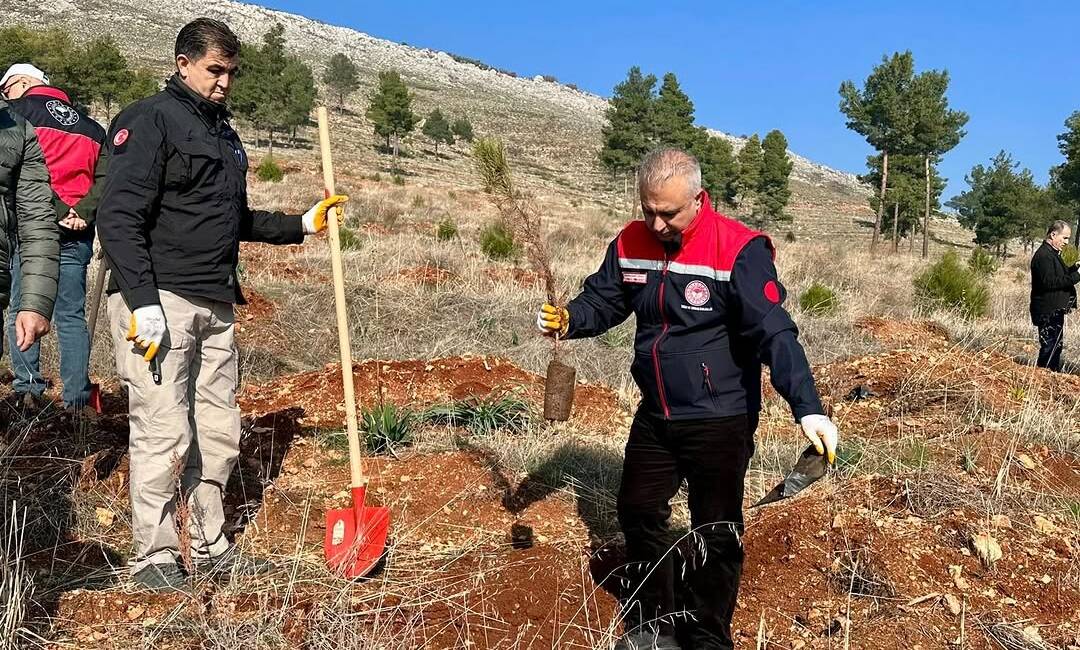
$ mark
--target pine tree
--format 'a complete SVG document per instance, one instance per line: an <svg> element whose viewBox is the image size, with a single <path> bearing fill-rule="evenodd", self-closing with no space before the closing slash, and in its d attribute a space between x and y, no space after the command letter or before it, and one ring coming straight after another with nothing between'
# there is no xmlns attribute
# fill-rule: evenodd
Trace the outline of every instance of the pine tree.
<svg viewBox="0 0 1080 650"><path fill-rule="evenodd" d="M118 102L119 108L123 108L129 104L150 96L158 92L161 88L161 82L160 75L148 69L140 69L133 73L127 86L118 98Z"/></svg>
<svg viewBox="0 0 1080 650"><path fill-rule="evenodd" d="M130 85L132 75L126 60L113 40L109 36L93 40L87 45L83 54L88 76L85 83L92 89L91 99L99 101L104 109L107 122L111 119L113 106Z"/></svg>
<svg viewBox="0 0 1080 650"><path fill-rule="evenodd" d="M784 211L790 199L789 179L793 164L787 152L787 140L780 130L773 130L768 133L762 142L762 168L758 193L760 198L763 219L772 224L787 222L791 218Z"/></svg>
<svg viewBox="0 0 1080 650"><path fill-rule="evenodd" d="M435 108L426 119L422 129L422 133L434 142L436 158L438 156L438 147L440 142L453 145L454 137L449 123L438 108Z"/></svg>
<svg viewBox="0 0 1080 650"><path fill-rule="evenodd" d="M330 59L323 77L323 81L331 92L337 96L339 113L343 111L346 97L359 88L358 68L345 53L336 53Z"/></svg>
<svg viewBox="0 0 1080 650"><path fill-rule="evenodd" d="M1006 151L1001 151L992 160L990 166L976 165L965 179L970 189L948 201L947 205L957 210L960 224L975 231L977 245L997 247L999 254L1003 254L1008 241L1017 237L1030 236L1033 229L1045 226L1045 217L1034 213L1032 206L1039 198L1039 189L1029 169L1016 171L1019 166Z"/></svg>
<svg viewBox="0 0 1080 650"><path fill-rule="evenodd" d="M230 95L230 105L237 114L251 122L258 130L266 132L268 137L268 155L273 157L274 133L292 130L309 121L316 94L313 75L309 66L287 52L285 47L284 28L281 24L276 24L263 36L263 46L257 47L242 43L240 54L240 66L243 71Z"/></svg>
<svg viewBox="0 0 1080 650"><path fill-rule="evenodd" d="M875 67L860 90L850 81L843 81L839 90L841 97L840 110L847 118L847 127L864 136L869 144L883 155L883 172L881 178L879 210L876 218L871 248L875 248L880 236L888 182L889 155L893 153L905 153L910 150L912 133L911 117L908 104L910 88L913 82L914 64L912 55L910 51L883 58L882 63Z"/></svg>
<svg viewBox="0 0 1080 650"><path fill-rule="evenodd" d="M698 137L698 132L694 124L694 109L692 101L682 90L675 75L671 73L666 73L653 111L651 140L659 146L672 147L688 151L693 147Z"/></svg>
<svg viewBox="0 0 1080 650"><path fill-rule="evenodd" d="M454 122L451 128L453 135L459 139L469 143L473 141L474 137L474 133L472 125L466 117L461 117Z"/></svg>
<svg viewBox="0 0 1080 650"><path fill-rule="evenodd" d="M956 146L965 134L963 127L969 119L966 113L949 109L946 94L950 77L946 71L929 70L916 76L913 81L908 102L912 116L913 140L913 151L922 156L924 188L923 235L922 257L926 258L929 254L929 222L931 211L932 180L931 161L938 159Z"/></svg>
<svg viewBox="0 0 1080 650"><path fill-rule="evenodd" d="M392 138L393 155L396 162L399 150L400 139L413 131L419 119L412 111L412 97L397 71L385 71L379 73L379 85L366 113L367 118L373 122L376 134L387 138L388 146Z"/></svg>
<svg viewBox="0 0 1080 650"><path fill-rule="evenodd" d="M692 152L698 159L701 168L703 186L709 193L716 209L721 202L734 208L738 187L738 166L731 145L726 139L709 134L705 129L701 128L699 137Z"/></svg>
<svg viewBox="0 0 1080 650"><path fill-rule="evenodd" d="M1073 211L1073 216L1077 219L1074 233L1080 233L1080 110L1070 115L1065 122L1066 131L1057 137L1060 152L1065 157L1065 161L1051 170L1055 191L1061 202L1067 203Z"/></svg>
<svg viewBox="0 0 1080 650"><path fill-rule="evenodd" d="M750 211L752 215L756 215L758 208L758 194L761 184L764 162L762 149L758 135L754 134L744 144L738 155L738 174L737 191L739 208Z"/></svg>
<svg viewBox="0 0 1080 650"><path fill-rule="evenodd" d="M893 231L893 251L897 252L900 238L909 238L909 248L913 246L915 233L922 231L921 221L925 207L924 162L921 155L894 154L890 156L889 187L882 226L884 231ZM945 181L938 172L936 159L931 161L931 212L940 211L940 198L945 188ZM859 177L862 181L876 187L880 185L882 169L882 155L877 154L867 157L868 173ZM869 204L873 211L878 212L880 197L875 193L869 199Z"/></svg>
<svg viewBox="0 0 1080 650"><path fill-rule="evenodd" d="M643 74L637 66L630 68L626 79L615 87L606 115L608 122L602 129L602 146L600 154L601 164L611 172L613 179L620 174L626 174L636 169L639 162L653 146L650 136L654 108L656 76Z"/></svg>

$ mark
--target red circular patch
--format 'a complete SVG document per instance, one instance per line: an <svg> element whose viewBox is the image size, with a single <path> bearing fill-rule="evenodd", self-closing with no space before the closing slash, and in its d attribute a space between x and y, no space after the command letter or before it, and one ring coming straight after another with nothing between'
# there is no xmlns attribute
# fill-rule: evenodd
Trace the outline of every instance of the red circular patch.
<svg viewBox="0 0 1080 650"><path fill-rule="evenodd" d="M113 142L114 146L121 146L128 138L130 132L126 129L120 129L114 136Z"/></svg>
<svg viewBox="0 0 1080 650"><path fill-rule="evenodd" d="M778 286L774 281L770 280L764 286L763 292L766 299L775 304L779 303L781 299L780 292Z"/></svg>

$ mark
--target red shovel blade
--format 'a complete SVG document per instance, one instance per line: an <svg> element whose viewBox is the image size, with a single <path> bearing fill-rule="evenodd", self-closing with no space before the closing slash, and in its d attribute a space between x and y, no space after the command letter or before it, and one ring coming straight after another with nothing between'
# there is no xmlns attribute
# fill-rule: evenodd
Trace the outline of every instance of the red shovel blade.
<svg viewBox="0 0 1080 650"><path fill-rule="evenodd" d="M387 507L364 506L366 487L352 488L353 508L332 510L326 512L325 558L330 568L349 578L362 577L370 572L380 560L384 552L390 523L390 513Z"/></svg>
<svg viewBox="0 0 1080 650"><path fill-rule="evenodd" d="M87 404L95 410L97 414L101 415L103 412L103 406L100 388L98 384L91 384L91 389Z"/></svg>

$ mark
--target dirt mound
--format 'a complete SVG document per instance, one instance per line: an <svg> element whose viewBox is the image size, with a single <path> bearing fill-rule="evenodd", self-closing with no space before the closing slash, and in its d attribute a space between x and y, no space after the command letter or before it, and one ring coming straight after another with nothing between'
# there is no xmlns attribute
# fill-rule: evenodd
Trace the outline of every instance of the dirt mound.
<svg viewBox="0 0 1080 650"><path fill-rule="evenodd" d="M948 502L941 512L914 511L911 505L924 503L919 493L944 484L930 482L924 475L889 479L869 477L838 486L821 485L805 496L750 515L744 540L748 553L735 625L748 647L764 627L769 644L779 647L833 647L850 635L850 647L948 648L965 635L970 648L991 648L979 625L1020 621L1019 630L1034 624L1048 643L1072 643L1080 619L1079 569L1080 537L1075 526L1054 518L1011 520L1001 515L988 521L985 512L972 508L976 503ZM989 533L1001 547L1003 557L991 566L982 564L971 541L979 533ZM960 476L949 479L955 491L978 490Z"/></svg>
<svg viewBox="0 0 1080 650"><path fill-rule="evenodd" d="M402 269L395 274L394 279L400 282L415 285L437 286L446 284L455 280L457 276L452 272L448 270L426 265L410 267Z"/></svg>
<svg viewBox="0 0 1080 650"><path fill-rule="evenodd" d="M240 248L240 265L245 276L257 277L270 282L309 283L330 283L330 277L327 270L315 269L299 260L297 256L305 250L304 245L292 245L282 246L258 243L243 242ZM307 246L320 245L308 242Z"/></svg>
<svg viewBox="0 0 1080 650"><path fill-rule="evenodd" d="M497 284L515 284L524 288L535 289L543 287L543 279L535 272L530 270L518 268L492 267L488 267L483 270L483 275Z"/></svg>
<svg viewBox="0 0 1080 650"><path fill-rule="evenodd" d="M882 343L890 347L926 347L939 348L948 344L948 335L946 330L938 324L931 321L922 320L914 321L901 321L877 317L864 317L855 322L856 327L865 330Z"/></svg>
<svg viewBox="0 0 1080 650"><path fill-rule="evenodd" d="M354 364L353 373L358 403L362 406L384 402L421 408L454 400L490 397L517 390L530 402L540 405L543 398L543 378L518 368L504 357L441 357L433 360L380 361L372 360ZM344 422L344 407L339 364L329 364L322 370L282 377L267 384L247 389L240 399L243 412L259 415L275 412L293 406L300 406L306 412L302 423L307 426L342 427ZM620 410L617 398L611 390L600 386L578 385L572 417L574 421L598 431L609 432L621 425Z"/></svg>

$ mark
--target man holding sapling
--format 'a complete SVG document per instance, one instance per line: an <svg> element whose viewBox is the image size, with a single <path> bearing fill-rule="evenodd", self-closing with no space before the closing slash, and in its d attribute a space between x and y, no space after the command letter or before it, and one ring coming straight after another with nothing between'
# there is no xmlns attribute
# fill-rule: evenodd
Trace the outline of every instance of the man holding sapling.
<svg viewBox="0 0 1080 650"><path fill-rule="evenodd" d="M774 249L769 238L713 211L696 159L683 151L668 149L650 153L641 163L638 174L643 221L631 221L610 244L600 269L586 280L583 291L563 309L546 303L538 313L537 326L546 335L574 338L598 336L636 313L635 359L630 369L644 397L629 432L617 511L626 539L629 568L640 582L626 611L626 633L616 648L734 648L731 627L744 554L742 546L744 477L753 451L761 399L761 366L768 363L774 388L787 400L804 434L830 463L834 462L838 430L825 415L794 323L782 305L786 295L773 263ZM670 502L684 478L688 483L692 557L685 557L685 579L676 573L668 526Z"/></svg>
<svg viewBox="0 0 1080 650"><path fill-rule="evenodd" d="M1066 222L1058 220L1049 226L1045 240L1035 252L1030 262L1031 274L1030 311L1032 322L1038 329L1040 348L1036 365L1059 373L1063 366L1062 355L1064 339L1065 314L1076 307L1076 285L1080 280L1080 270L1074 259L1068 266L1061 256L1071 236L1071 228Z"/></svg>
<svg viewBox="0 0 1080 650"><path fill-rule="evenodd" d="M238 365L234 334L234 303L244 303L236 273L240 240L282 244L298 243L325 228L329 213L341 218L342 195L325 199L300 216L250 209L246 193L247 153L229 122L226 101L238 70L240 41L224 22L200 17L182 28L175 42L176 71L160 93L131 105L116 117L107 135L103 163L108 165L98 212L99 237L111 270L108 305L118 375L128 391L130 430L130 487L135 554L132 571L135 584L156 591L188 591L188 568L211 577L263 573L272 568L269 562L240 554L224 535L223 491L238 457L241 426L236 400ZM175 526L186 518L191 541L189 566L179 566L178 560L189 557Z"/></svg>

